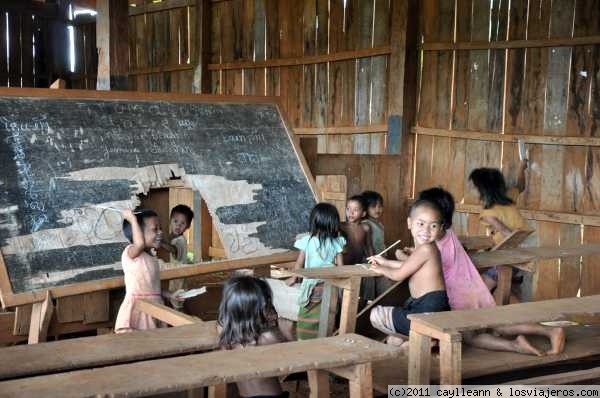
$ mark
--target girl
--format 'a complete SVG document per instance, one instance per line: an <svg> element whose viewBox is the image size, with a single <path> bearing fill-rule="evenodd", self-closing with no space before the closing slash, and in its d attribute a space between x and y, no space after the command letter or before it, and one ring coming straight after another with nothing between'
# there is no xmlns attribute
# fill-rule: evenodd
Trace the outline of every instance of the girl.
<svg viewBox="0 0 600 398"><path fill-rule="evenodd" d="M122 333L137 330L153 329L158 327L156 321L150 316L134 310L135 299L141 298L151 300L163 304L161 293L160 278L158 261L152 251L159 248L162 240L162 234L157 214L152 210L145 209L134 212L130 210L123 210L123 233L130 243L123 252L121 260L123 269L126 289L125 297L120 307L115 324L115 333ZM165 291L165 297L171 299L171 295Z"/></svg>
<svg viewBox="0 0 600 398"><path fill-rule="evenodd" d="M451 194L440 188L432 188L418 193L417 200L422 199L437 202L442 212L443 229L436 242L441 255L442 267L451 310L473 309L494 307L496 304L491 294L483 282L470 258L467 254L455 233L451 228L454 209L454 200ZM464 337L467 343L476 347L492 350L517 352L535 355L558 354L564 349L565 338L564 329L547 327L537 324L523 324L495 328L494 332L504 336L517 336L514 341L488 333L465 333ZM532 346L526 338L524 334L545 336L550 340L551 348L548 352L544 353Z"/></svg>
<svg viewBox="0 0 600 398"><path fill-rule="evenodd" d="M516 207L515 202L516 198L510 198L507 194L506 184L503 175L498 169L488 168L479 168L472 171L469 178L473 183L478 191L484 208L479 217L481 223L486 226L488 232L492 237L496 245L516 230L521 230L530 231L531 229ZM489 268L482 276L485 283L489 290L493 290L497 284L497 273L495 268ZM514 196L518 195L517 191Z"/></svg>
<svg viewBox="0 0 600 398"><path fill-rule="evenodd" d="M346 240L339 234L340 222L337 210L333 205L326 203L319 203L312 210L310 216L310 236L306 236L295 242L294 246L300 250L295 269L306 268L313 268L337 266L343 265L342 253ZM300 288L299 306L297 330L297 336L299 340L316 338L318 334L321 305L321 299L323 291L323 280L313 279L304 278ZM291 277L287 284L291 285L297 281L297 277Z"/></svg>
<svg viewBox="0 0 600 398"><path fill-rule="evenodd" d="M219 344L222 349L228 350L250 346L274 344L284 341L277 327L277 314L272 305L272 292L268 285L265 281L249 276L238 276L228 280L224 287L222 300L220 304L218 320L219 332ZM288 393L282 391L280 383L276 377L257 379L236 383L241 397L278 397L283 398L288 397Z"/></svg>

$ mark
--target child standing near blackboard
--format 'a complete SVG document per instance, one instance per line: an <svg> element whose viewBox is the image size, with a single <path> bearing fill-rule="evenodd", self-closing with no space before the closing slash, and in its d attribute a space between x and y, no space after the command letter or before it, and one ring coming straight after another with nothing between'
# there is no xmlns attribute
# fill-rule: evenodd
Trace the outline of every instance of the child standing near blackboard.
<svg viewBox="0 0 600 398"><path fill-rule="evenodd" d="M194 215L193 211L186 205L181 204L176 206L171 210L170 217L170 231L168 236L161 241L161 247L169 252L171 256L171 261L179 264L183 264L187 263L187 255L188 245L187 240L184 234L189 228L193 219ZM184 288L185 278L171 280L169 284L169 289L173 294L177 293ZM183 301L171 300L171 303L175 309L181 310Z"/></svg>
<svg viewBox="0 0 600 398"><path fill-rule="evenodd" d="M130 243L124 250L121 258L124 274L126 294L118 313L115 325L115 333L122 333L137 330L144 330L157 328L158 324L151 316L134 310L134 304L137 299L144 299L154 301L161 304L163 303L160 284L160 273L158 261L152 250L159 249L162 238L162 232L157 214L153 210L145 209L134 212L130 210L123 210L123 233ZM166 298L172 298L169 293L165 292Z"/></svg>
<svg viewBox="0 0 600 398"><path fill-rule="evenodd" d="M294 246L300 250L295 269L306 268L315 268L337 266L343 265L342 251L346 241L340 234L340 224L339 215L336 208L328 203L319 203L312 210L310 216L310 235L302 238L295 242ZM299 308L297 330L297 336L299 340L317 338L318 332L324 282L319 279L303 278L299 300ZM293 277L288 280L288 285L293 285L299 277Z"/></svg>

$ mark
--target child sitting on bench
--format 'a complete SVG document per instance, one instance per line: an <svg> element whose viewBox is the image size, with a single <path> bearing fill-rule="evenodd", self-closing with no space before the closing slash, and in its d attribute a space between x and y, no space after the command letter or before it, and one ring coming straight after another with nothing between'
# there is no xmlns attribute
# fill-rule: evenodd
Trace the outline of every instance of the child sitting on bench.
<svg viewBox="0 0 600 398"><path fill-rule="evenodd" d="M375 256L368 258L372 270L393 280L398 281L408 280L411 297L403 307L393 307L377 306L372 309L370 319L373 326L388 335L387 342L406 348L407 344L406 340L410 330L410 321L406 316L414 313L450 311L442 270L440 255L435 242L442 230L442 213L437 203L426 199L416 200L410 209L407 222L415 243L415 248L410 255L398 261L387 259L381 256Z"/></svg>
<svg viewBox="0 0 600 398"><path fill-rule="evenodd" d="M267 283L263 280L249 276L240 276L229 279L224 286L222 300L220 304L218 320L219 340L220 347L227 350L243 348L247 346L275 344L285 341L278 328L277 321L277 314L272 303L272 292ZM282 391L281 385L276 377L249 380L236 383L241 397L265 397L284 398L288 397L288 393Z"/></svg>

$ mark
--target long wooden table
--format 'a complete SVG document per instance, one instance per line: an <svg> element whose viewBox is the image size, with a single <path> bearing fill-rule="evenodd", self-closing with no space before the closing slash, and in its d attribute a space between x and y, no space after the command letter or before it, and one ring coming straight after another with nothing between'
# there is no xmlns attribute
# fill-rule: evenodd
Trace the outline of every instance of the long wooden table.
<svg viewBox="0 0 600 398"><path fill-rule="evenodd" d="M462 376L462 332L511 325L548 321L569 320L580 315L591 316L600 314L600 295L584 297L550 300L509 305L483 309L444 312L425 314L412 314L408 316L411 321L411 327L409 339L409 359L408 382L414 385L430 383L431 355L431 338L439 340L440 354L440 383L447 385L461 384Z"/></svg>
<svg viewBox="0 0 600 398"><path fill-rule="evenodd" d="M600 244L587 244L583 245L550 247L536 247L520 248L473 253L471 258L478 269L485 269L496 266L513 266L529 272L535 271L534 263L538 260L600 254ZM332 285L343 289L340 328L340 334L354 332L356 325L357 308L359 296L360 282L362 277L374 277L379 275L371 270L365 265L347 265L349 266L290 270L294 274L303 277L321 279Z"/></svg>
<svg viewBox="0 0 600 398"><path fill-rule="evenodd" d="M194 389L204 386L213 386L265 377L271 377L306 371L312 374L311 397L329 397L329 379L327 371L348 379L350 383L350 398L373 397L371 362L397 358L400 354L400 349L354 334L340 336L255 347L228 351L219 351L91 369L0 382L0 397L36 398L49 395L67 398L96 396L127 397L153 395Z"/></svg>

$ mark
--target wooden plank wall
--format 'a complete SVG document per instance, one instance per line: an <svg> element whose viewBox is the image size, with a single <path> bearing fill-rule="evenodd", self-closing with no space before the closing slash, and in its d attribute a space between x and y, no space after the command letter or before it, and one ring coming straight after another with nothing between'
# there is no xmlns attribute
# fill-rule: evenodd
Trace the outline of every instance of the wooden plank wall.
<svg viewBox="0 0 600 398"><path fill-rule="evenodd" d="M413 193L432 186L443 186L450 190L459 204L455 227L459 234L483 234L478 219L478 196L467 176L475 167L500 167L510 184L514 184L519 160L515 136L525 138L530 155L530 165L527 175L527 188L517 203L536 231L527 244L548 245L600 242L600 147L596 137L600 135L600 1L550 0L423 0L421 11L422 58L418 111ZM591 258L543 261L533 279L533 300L600 293L599 259Z"/></svg>
<svg viewBox="0 0 600 398"><path fill-rule="evenodd" d="M70 88L79 89L86 89L95 90L98 65L98 57L96 45L96 23L87 23L83 24L74 25L75 63L75 70L70 76L71 84Z"/></svg>

